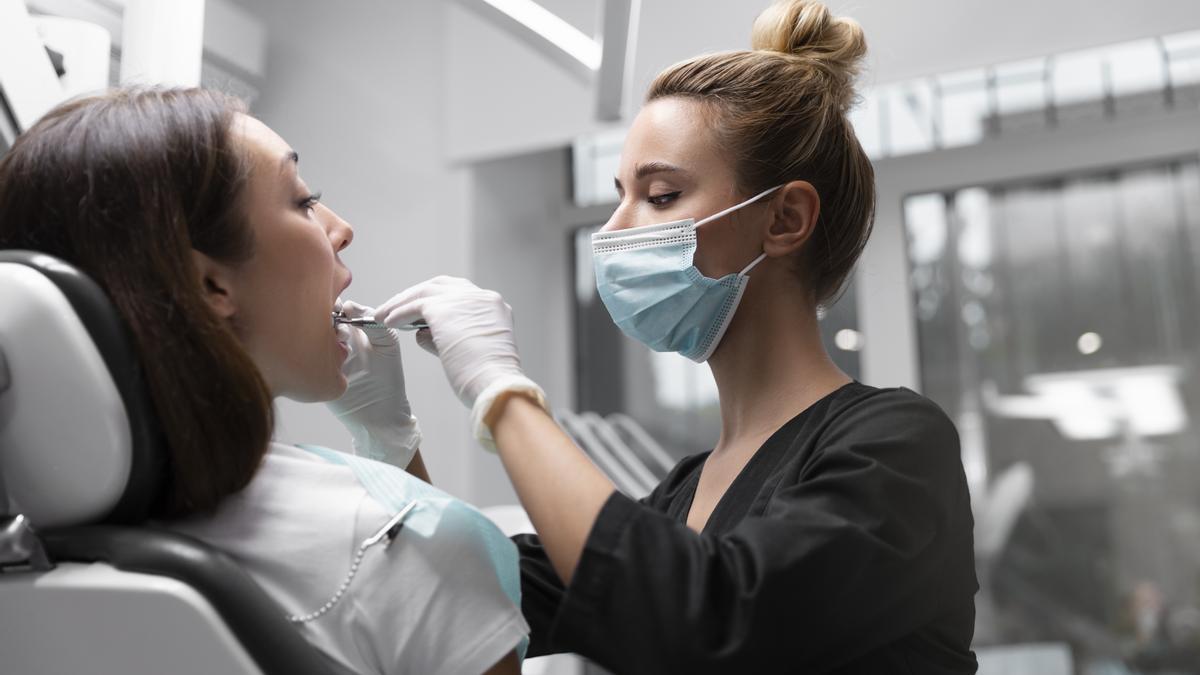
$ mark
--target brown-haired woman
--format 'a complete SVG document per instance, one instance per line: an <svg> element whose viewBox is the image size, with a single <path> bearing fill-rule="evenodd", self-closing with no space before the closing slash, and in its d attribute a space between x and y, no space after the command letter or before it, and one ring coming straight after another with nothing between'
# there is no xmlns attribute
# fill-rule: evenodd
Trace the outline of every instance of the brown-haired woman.
<svg viewBox="0 0 1200 675"><path fill-rule="evenodd" d="M409 412L394 333L333 327L330 311L352 277L337 255L353 240L353 228L321 204L300 177L296 152L234 100L205 90L128 89L65 103L21 136L0 162L0 248L32 249L75 264L105 290L131 331L161 423L168 452L166 486L155 518L231 553L282 606L311 642L356 673L518 673L517 649L528 629L505 585L516 585L515 549L477 513L392 465L272 442L272 397L329 402L354 434L356 451L395 461L424 478L416 425ZM363 472L418 507L392 546L359 546L393 519L397 505L362 487ZM513 571L496 564L497 544L509 546ZM371 371L348 387L345 363ZM389 386L387 397L373 396L381 381Z"/></svg>
<svg viewBox="0 0 1200 675"><path fill-rule="evenodd" d="M438 278L402 293L378 309L376 317L394 326L422 316L432 327L422 340L438 351L453 387L470 404L479 438L493 438L508 473L540 536L520 538L525 614L533 629L532 653L575 651L618 673L738 673L973 674L974 572L971 514L956 430L936 405L907 389L879 389L854 382L832 364L819 340L817 304L836 296L864 247L874 215L873 170L846 117L865 44L860 26L812 0L781 0L757 18L751 50L696 57L660 73L627 136L616 180L621 203L593 244L600 297L624 332L655 349L709 362L720 393L722 432L714 450L685 459L640 503L619 494L547 416L539 388L522 375L512 338L510 310L499 297L460 280Z"/></svg>

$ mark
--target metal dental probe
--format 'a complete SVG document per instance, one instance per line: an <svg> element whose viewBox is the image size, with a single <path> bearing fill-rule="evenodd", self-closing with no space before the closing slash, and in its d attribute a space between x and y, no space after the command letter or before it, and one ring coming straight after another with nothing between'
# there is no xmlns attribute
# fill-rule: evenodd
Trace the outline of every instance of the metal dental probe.
<svg viewBox="0 0 1200 675"><path fill-rule="evenodd" d="M387 326L370 318L364 317L354 318L348 317L341 313L336 311L332 313L332 319L335 324L346 324L358 327L371 328L387 328ZM397 327L399 330L412 331L428 328L428 324L422 321L418 321L413 323Z"/></svg>

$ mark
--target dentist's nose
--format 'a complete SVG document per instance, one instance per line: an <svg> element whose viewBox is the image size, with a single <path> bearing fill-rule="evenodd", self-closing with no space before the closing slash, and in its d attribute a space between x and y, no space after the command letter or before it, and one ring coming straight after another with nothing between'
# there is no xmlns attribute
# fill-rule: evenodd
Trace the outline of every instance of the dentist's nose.
<svg viewBox="0 0 1200 675"><path fill-rule="evenodd" d="M613 213L605 224L601 229L602 232L609 232L621 230L636 226L637 224L632 216L632 210L621 204Z"/></svg>

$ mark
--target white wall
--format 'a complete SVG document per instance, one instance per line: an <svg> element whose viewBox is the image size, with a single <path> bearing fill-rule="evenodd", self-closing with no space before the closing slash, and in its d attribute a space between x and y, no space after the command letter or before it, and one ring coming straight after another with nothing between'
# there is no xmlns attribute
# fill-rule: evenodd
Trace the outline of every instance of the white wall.
<svg viewBox="0 0 1200 675"><path fill-rule="evenodd" d="M346 296L365 303L379 303L410 284L437 274L468 274L468 238L464 170L451 170L442 159L442 74L438 58L444 45L442 3L437 0L363 0L353 3L299 2L292 0L257 0L244 6L265 21L269 32L268 76L254 112L283 136L301 154L301 174L311 187L323 191L326 203L355 226L355 242L342 256L356 277ZM435 484L469 498L471 489L466 454L479 451L470 446L465 412L448 387L437 360L409 342L404 353L409 392L425 434L423 453ZM303 405L280 400L278 437L348 449L349 438L322 405Z"/></svg>
<svg viewBox="0 0 1200 675"><path fill-rule="evenodd" d="M544 388L552 407L570 408L573 394L571 306L575 286L570 283L570 247L567 205L569 190L569 154L564 150L553 150L478 164L472 168L472 279L480 285L499 291L513 305L517 342L527 374ZM491 455L477 458L472 467L473 498L481 505L516 503L515 495L497 459Z"/></svg>

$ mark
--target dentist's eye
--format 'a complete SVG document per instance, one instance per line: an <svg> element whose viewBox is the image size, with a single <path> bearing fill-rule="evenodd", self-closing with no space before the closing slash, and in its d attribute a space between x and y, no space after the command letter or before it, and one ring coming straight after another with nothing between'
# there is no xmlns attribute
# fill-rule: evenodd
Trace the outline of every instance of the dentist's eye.
<svg viewBox="0 0 1200 675"><path fill-rule="evenodd" d="M654 206L665 206L677 199L681 193L680 191L674 191L676 192L667 193L660 195L653 195L648 197L647 201Z"/></svg>

